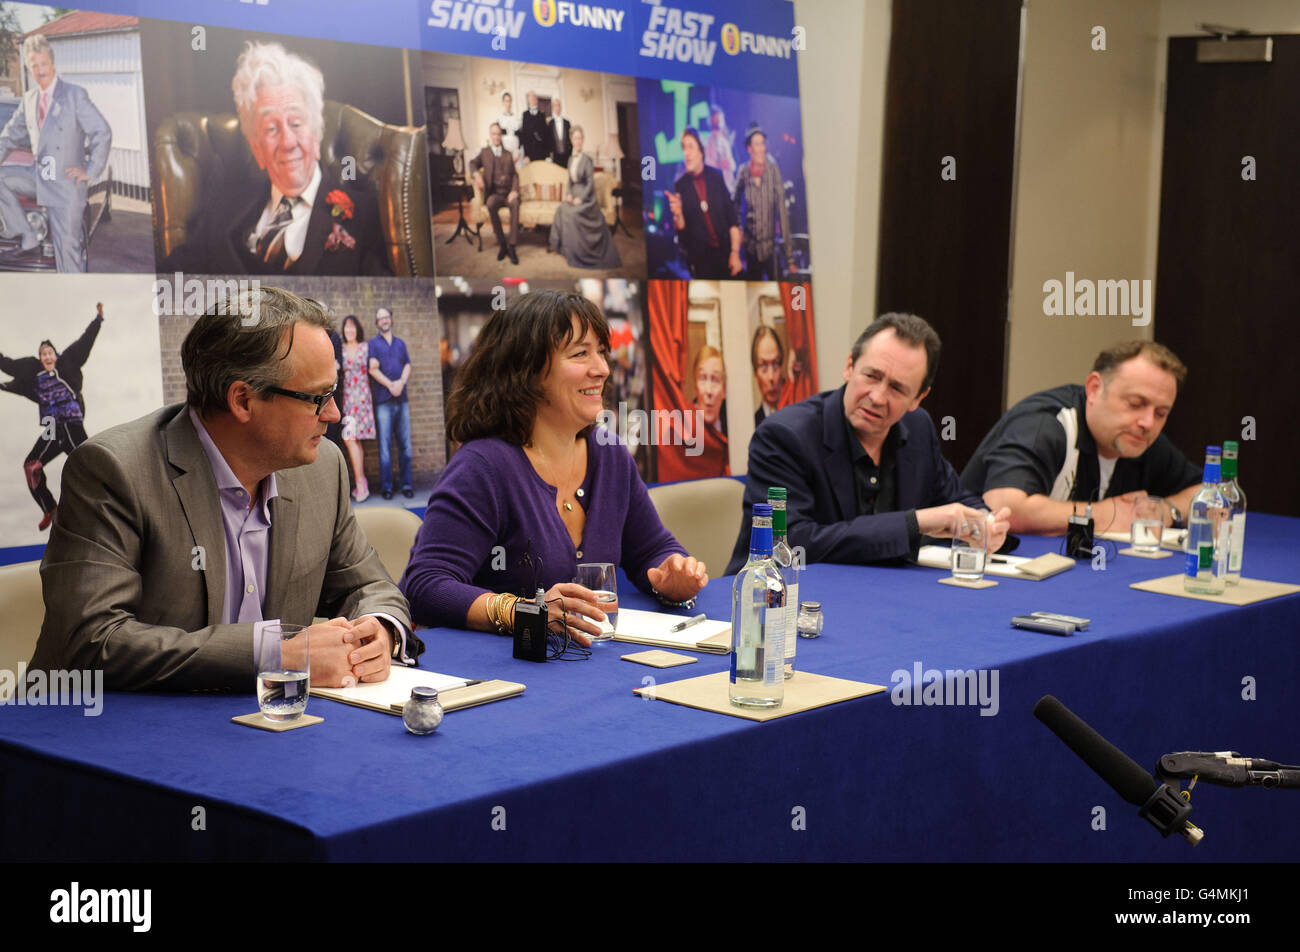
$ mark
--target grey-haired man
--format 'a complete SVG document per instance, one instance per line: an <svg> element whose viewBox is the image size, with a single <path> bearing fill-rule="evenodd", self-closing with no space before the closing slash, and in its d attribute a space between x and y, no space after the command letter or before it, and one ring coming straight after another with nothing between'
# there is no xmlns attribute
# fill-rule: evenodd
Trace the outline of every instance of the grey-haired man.
<svg viewBox="0 0 1300 952"><path fill-rule="evenodd" d="M344 457L322 434L340 416L334 397L336 379L328 318L317 303L267 287L228 311L199 318L181 346L188 400L98 434L73 452L62 473L62 496L41 568L46 613L32 668L102 669L108 690L253 690L256 645L270 622L311 626L311 682L319 686L385 680L392 660L412 661L423 647L410 631L409 608L352 515ZM316 615L332 620L311 625Z"/></svg>

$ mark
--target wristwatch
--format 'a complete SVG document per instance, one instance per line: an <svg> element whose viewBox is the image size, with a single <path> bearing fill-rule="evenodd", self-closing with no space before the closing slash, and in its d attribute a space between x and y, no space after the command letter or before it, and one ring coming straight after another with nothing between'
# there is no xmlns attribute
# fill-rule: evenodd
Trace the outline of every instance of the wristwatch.
<svg viewBox="0 0 1300 952"><path fill-rule="evenodd" d="M1165 501L1169 508L1171 513L1172 521L1171 525L1175 528L1182 528L1186 525L1183 515L1173 502L1166 499Z"/></svg>

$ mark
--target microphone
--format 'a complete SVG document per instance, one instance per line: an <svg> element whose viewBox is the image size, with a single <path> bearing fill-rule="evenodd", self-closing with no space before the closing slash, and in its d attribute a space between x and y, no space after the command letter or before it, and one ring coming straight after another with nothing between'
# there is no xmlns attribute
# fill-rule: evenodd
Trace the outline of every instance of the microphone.
<svg viewBox="0 0 1300 952"><path fill-rule="evenodd" d="M1167 784L1159 784L1135 762L1052 696L1046 695L1038 701L1033 710L1034 715L1054 733L1127 802L1140 807L1139 815L1152 823L1164 838L1177 831L1194 847L1203 838L1203 831L1187 819L1192 806Z"/></svg>

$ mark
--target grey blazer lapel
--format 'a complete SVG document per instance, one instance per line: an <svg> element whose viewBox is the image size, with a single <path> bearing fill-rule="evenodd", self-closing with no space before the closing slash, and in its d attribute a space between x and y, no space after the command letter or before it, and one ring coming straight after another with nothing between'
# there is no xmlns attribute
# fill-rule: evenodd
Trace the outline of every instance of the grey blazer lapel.
<svg viewBox="0 0 1300 952"><path fill-rule="evenodd" d="M207 625L221 624L224 605L226 577L224 532L217 488L211 468L189 416L188 409L183 406L178 414L165 428L167 459L180 472L171 479L192 535L193 545L200 547L207 599ZM192 549L178 569L193 571L199 554Z"/></svg>
<svg viewBox="0 0 1300 952"><path fill-rule="evenodd" d="M263 603L263 617L267 619L283 618L289 595L288 587L293 571L298 533L299 509L297 498L299 488L297 479L284 470L276 473L277 495L270 501L270 516L271 524L268 555L267 588ZM314 611L315 605L313 600L310 610Z"/></svg>

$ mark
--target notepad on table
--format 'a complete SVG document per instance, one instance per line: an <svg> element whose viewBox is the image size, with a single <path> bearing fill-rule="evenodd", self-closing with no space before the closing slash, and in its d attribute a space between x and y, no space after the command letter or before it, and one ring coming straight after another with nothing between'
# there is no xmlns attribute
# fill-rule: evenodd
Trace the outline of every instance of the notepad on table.
<svg viewBox="0 0 1300 952"><path fill-rule="evenodd" d="M1054 553L1048 553L1034 558L1021 556L1007 555L990 556L986 559L984 575L1032 580L1042 580L1074 567L1074 560ZM951 547L938 545L925 545L920 548L918 555L918 564L928 567L949 570L951 566Z"/></svg>
<svg viewBox="0 0 1300 952"><path fill-rule="evenodd" d="M525 685L514 682L491 680L468 686L468 679L434 672L421 668L392 665L388 679L381 682L365 683L347 688L333 688L311 687L311 695L391 714L401 714L403 706L410 698L412 688L424 686L438 690L440 705L448 712L520 694L525 690Z"/></svg>
<svg viewBox="0 0 1300 952"><path fill-rule="evenodd" d="M677 631L670 630L676 625L688 620L689 616L630 609L619 609L614 641L697 651L708 653L724 654L730 651L731 631L730 622L709 619Z"/></svg>

